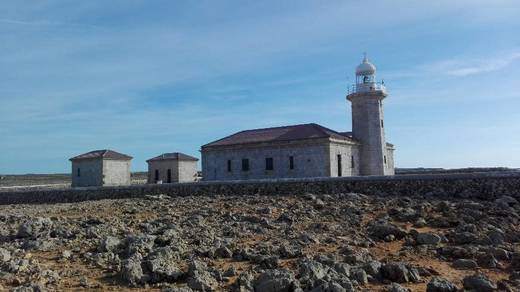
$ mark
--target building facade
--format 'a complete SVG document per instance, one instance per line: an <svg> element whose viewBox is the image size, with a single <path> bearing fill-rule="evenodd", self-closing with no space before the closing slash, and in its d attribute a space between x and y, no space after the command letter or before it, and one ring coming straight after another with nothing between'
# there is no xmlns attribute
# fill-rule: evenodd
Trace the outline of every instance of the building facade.
<svg viewBox="0 0 520 292"><path fill-rule="evenodd" d="M79 155L69 159L72 164L72 171L71 175L72 181L72 187L108 186L116 186L131 185L131 180L130 169L132 157L112 150L97 150Z"/></svg>
<svg viewBox="0 0 520 292"><path fill-rule="evenodd" d="M151 159L147 160L148 166L148 183L163 183L186 182L192 182L196 180L197 176L197 163L198 159L194 157L181 153L176 152L174 153L165 153Z"/></svg>
<svg viewBox="0 0 520 292"><path fill-rule="evenodd" d="M332 177L370 175L394 175L394 146L385 141L383 110L383 100L387 95L385 85L376 81L376 67L365 57L362 62L356 69L356 83L346 96L352 105L352 132L338 132L316 124L307 124L242 131L207 144L201 147L203 179L208 181L217 180L235 180L314 177Z"/></svg>
<svg viewBox="0 0 520 292"><path fill-rule="evenodd" d="M346 136L316 124L303 124L283 127L243 131L226 138L202 146L202 175L204 180L236 180L282 178L321 177L328 176L347 176L359 174L359 167L356 163L358 155L358 143Z"/></svg>

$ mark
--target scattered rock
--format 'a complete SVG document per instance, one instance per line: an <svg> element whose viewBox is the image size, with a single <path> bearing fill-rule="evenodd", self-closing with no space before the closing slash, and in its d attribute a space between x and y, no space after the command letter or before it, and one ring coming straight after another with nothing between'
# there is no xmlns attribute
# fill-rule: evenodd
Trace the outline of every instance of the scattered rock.
<svg viewBox="0 0 520 292"><path fill-rule="evenodd" d="M441 242L441 238L439 235L431 233L419 233L416 240L418 244L423 245L436 245L440 243Z"/></svg>
<svg viewBox="0 0 520 292"><path fill-rule="evenodd" d="M122 280L130 286L137 286L145 283L148 279L144 274L141 265L141 260L135 257L124 261L122 266L121 275Z"/></svg>
<svg viewBox="0 0 520 292"><path fill-rule="evenodd" d="M37 217L31 220L29 220L20 225L18 230L17 237L22 238L31 238L35 239L39 237L47 237L50 233L52 225L52 221L48 218Z"/></svg>
<svg viewBox="0 0 520 292"><path fill-rule="evenodd" d="M452 266L457 269L476 269L478 266L477 262L473 261L475 260L467 259L458 259L453 262Z"/></svg>
<svg viewBox="0 0 520 292"><path fill-rule="evenodd" d="M0 248L0 264L8 262L11 258L11 255L9 251L3 248Z"/></svg>
<svg viewBox="0 0 520 292"><path fill-rule="evenodd" d="M391 283L386 289L386 291L391 292L409 292L410 290L396 283Z"/></svg>
<svg viewBox="0 0 520 292"><path fill-rule="evenodd" d="M393 224L392 224L386 223L388 224L375 224L370 227L369 227L368 231L370 236L375 239L383 240L389 236L393 236L398 239L400 239L406 236L406 234L407 234L405 230Z"/></svg>
<svg viewBox="0 0 520 292"><path fill-rule="evenodd" d="M473 274L475 275L466 276L463 280L463 285L464 289L472 290L476 291L487 292L495 291L498 287L485 276L486 275L480 274Z"/></svg>
<svg viewBox="0 0 520 292"><path fill-rule="evenodd" d="M183 273L180 269L175 262L176 256L170 247L159 247L151 252L148 256L144 262L151 276L151 281L156 282L172 282L178 279Z"/></svg>
<svg viewBox="0 0 520 292"><path fill-rule="evenodd" d="M382 266L381 269L382 276L386 279L391 280L389 281L400 283L406 283L410 281L409 275L409 271L404 263L387 263Z"/></svg>
<svg viewBox="0 0 520 292"><path fill-rule="evenodd" d="M219 258L231 258L233 257L233 253L232 252L229 248L225 247L220 247L215 250L215 256Z"/></svg>
<svg viewBox="0 0 520 292"><path fill-rule="evenodd" d="M441 277L433 277L429 282L427 285L427 289L426 292L456 292L458 289L455 285L446 279Z"/></svg>
<svg viewBox="0 0 520 292"><path fill-rule="evenodd" d="M286 270L268 270L260 275L254 282L254 292L289 292L295 290L295 282L294 275L290 272Z"/></svg>
<svg viewBox="0 0 520 292"><path fill-rule="evenodd" d="M117 251L120 246L121 246L121 242L119 238L112 236L108 236L101 240L101 241L98 248L98 251L103 252L112 252Z"/></svg>

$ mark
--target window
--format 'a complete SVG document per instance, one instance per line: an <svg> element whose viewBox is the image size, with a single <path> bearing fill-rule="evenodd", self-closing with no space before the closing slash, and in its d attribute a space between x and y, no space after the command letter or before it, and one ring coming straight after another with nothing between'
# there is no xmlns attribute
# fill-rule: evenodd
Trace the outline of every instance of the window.
<svg viewBox="0 0 520 292"><path fill-rule="evenodd" d="M339 153L337 156L337 167L338 177L341 177L342 175L341 155Z"/></svg>
<svg viewBox="0 0 520 292"><path fill-rule="evenodd" d="M353 154L351 157L351 168L355 168L355 162Z"/></svg>
<svg viewBox="0 0 520 292"><path fill-rule="evenodd" d="M227 171L229 172L233 171L232 170L231 160L227 160Z"/></svg>
<svg viewBox="0 0 520 292"><path fill-rule="evenodd" d="M384 123L382 119L381 120L381 128L384 128Z"/></svg>
<svg viewBox="0 0 520 292"><path fill-rule="evenodd" d="M289 158L289 167L291 170L294 169L294 158L295 157L291 156Z"/></svg>
<svg viewBox="0 0 520 292"><path fill-rule="evenodd" d="M157 168L155 171L155 180L156 182L159 181L159 171Z"/></svg>
<svg viewBox="0 0 520 292"><path fill-rule="evenodd" d="M273 158L266 158L265 161L265 170L270 171L272 171L274 169L273 162Z"/></svg>
<svg viewBox="0 0 520 292"><path fill-rule="evenodd" d="M385 154L384 159L384 164L387 164L387 159Z"/></svg>
<svg viewBox="0 0 520 292"><path fill-rule="evenodd" d="M172 181L172 173L171 169L168 169L167 172L167 183L171 183Z"/></svg>
<svg viewBox="0 0 520 292"><path fill-rule="evenodd" d="M242 159L242 171L249 171L249 159Z"/></svg>
<svg viewBox="0 0 520 292"><path fill-rule="evenodd" d="M80 168L77 168L77 177L80 177L81 172L80 174Z"/></svg>

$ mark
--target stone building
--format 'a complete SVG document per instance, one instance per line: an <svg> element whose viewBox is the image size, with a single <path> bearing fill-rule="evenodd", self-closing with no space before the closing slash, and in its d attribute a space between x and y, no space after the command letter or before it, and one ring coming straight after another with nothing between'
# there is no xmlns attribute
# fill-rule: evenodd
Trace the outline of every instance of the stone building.
<svg viewBox="0 0 520 292"><path fill-rule="evenodd" d="M131 185L130 164L132 157L112 150L96 150L83 154L79 155L69 159L72 163L72 187L105 186L114 186Z"/></svg>
<svg viewBox="0 0 520 292"><path fill-rule="evenodd" d="M242 131L201 146L202 162L202 175L204 180L236 180L282 178L321 177L332 177L370 175L394 175L393 145L385 141L383 114L383 100L387 95L385 85L376 81L376 67L365 57L362 62L356 69L356 83L346 96L352 107L352 132L338 132L313 123Z"/></svg>
<svg viewBox="0 0 520 292"><path fill-rule="evenodd" d="M155 183L159 182L163 183L184 182L192 182L196 180L197 176L197 163L198 159L194 157L181 153L176 152L174 153L165 153L151 159L147 160L148 166L148 183Z"/></svg>

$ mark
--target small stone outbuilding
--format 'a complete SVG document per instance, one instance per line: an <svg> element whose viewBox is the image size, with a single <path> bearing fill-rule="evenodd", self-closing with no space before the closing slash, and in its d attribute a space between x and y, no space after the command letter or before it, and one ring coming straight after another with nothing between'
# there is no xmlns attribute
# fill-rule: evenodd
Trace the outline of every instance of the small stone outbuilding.
<svg viewBox="0 0 520 292"><path fill-rule="evenodd" d="M165 153L151 159L147 160L148 166L148 183L163 183L186 182L192 182L196 180L197 176L197 163L198 159L189 155L177 152L172 153Z"/></svg>
<svg viewBox="0 0 520 292"><path fill-rule="evenodd" d="M104 150L97 150L82 154L69 159L72 163L72 187L106 186L116 186L131 185L130 165L132 157L112 150Z"/></svg>

